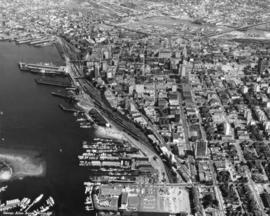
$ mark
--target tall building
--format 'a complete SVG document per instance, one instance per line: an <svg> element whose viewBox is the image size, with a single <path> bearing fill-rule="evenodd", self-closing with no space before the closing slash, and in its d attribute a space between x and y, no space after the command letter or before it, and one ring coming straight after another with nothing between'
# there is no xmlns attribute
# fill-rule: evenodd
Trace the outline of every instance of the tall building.
<svg viewBox="0 0 270 216"><path fill-rule="evenodd" d="M268 58L264 58L260 57L258 61L258 69L257 73L260 75L262 75L269 66L269 64L270 60Z"/></svg>
<svg viewBox="0 0 270 216"><path fill-rule="evenodd" d="M262 58L260 57L258 61L257 73L260 74L261 74L262 70L261 66L262 64Z"/></svg>
<svg viewBox="0 0 270 216"><path fill-rule="evenodd" d="M5 25L5 21L3 15L0 14L0 27L4 27Z"/></svg>
<svg viewBox="0 0 270 216"><path fill-rule="evenodd" d="M188 83L190 74L193 68L193 65L189 62L188 62L185 60L183 60L183 63L179 65L179 71L181 78L182 81Z"/></svg>

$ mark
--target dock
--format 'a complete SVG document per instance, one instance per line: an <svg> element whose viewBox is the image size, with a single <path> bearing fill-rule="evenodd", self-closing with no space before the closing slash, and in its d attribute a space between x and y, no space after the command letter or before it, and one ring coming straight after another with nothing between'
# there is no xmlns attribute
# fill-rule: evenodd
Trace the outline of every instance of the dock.
<svg viewBox="0 0 270 216"><path fill-rule="evenodd" d="M27 44L36 46L41 45L48 43L53 43L55 40L55 38L45 36L43 37L39 37L33 38L35 37L27 36L29 37L20 38L15 40L17 44Z"/></svg>
<svg viewBox="0 0 270 216"><path fill-rule="evenodd" d="M48 64L29 64L21 62L20 63L19 61L18 66L21 71L25 71L33 73L49 75L58 75L65 76L67 75L65 66L57 66L53 65L46 63Z"/></svg>
<svg viewBox="0 0 270 216"><path fill-rule="evenodd" d="M62 110L66 112L72 112L72 113L76 112L80 112L80 111L74 108L69 107L65 107L63 104L59 104L59 106L61 109Z"/></svg>
<svg viewBox="0 0 270 216"><path fill-rule="evenodd" d="M22 38L24 39L16 40L17 45L18 44L25 44L29 43L34 39L30 38Z"/></svg>
<svg viewBox="0 0 270 216"><path fill-rule="evenodd" d="M51 39L45 39L41 40L29 43L32 45L38 45L46 43L53 42L53 40Z"/></svg>
<svg viewBox="0 0 270 216"><path fill-rule="evenodd" d="M76 100L76 99L71 93L65 92L55 91L57 92L54 91L50 93L52 94L52 95L56 97L61 97L59 98L67 99Z"/></svg>
<svg viewBox="0 0 270 216"><path fill-rule="evenodd" d="M38 84L53 86L64 88L68 88L72 87L71 83L67 82L60 81L47 79L41 78L39 79L35 79L35 82Z"/></svg>

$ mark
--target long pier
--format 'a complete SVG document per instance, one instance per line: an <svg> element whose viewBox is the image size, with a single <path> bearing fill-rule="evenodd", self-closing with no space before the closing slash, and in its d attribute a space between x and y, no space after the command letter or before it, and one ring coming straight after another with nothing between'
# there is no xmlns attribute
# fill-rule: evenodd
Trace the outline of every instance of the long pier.
<svg viewBox="0 0 270 216"><path fill-rule="evenodd" d="M64 98L65 99L76 100L76 98L71 94L63 92L51 92L52 95L56 97Z"/></svg>
<svg viewBox="0 0 270 216"><path fill-rule="evenodd" d="M19 44L24 44L37 45L50 42L54 42L55 40L56 39L52 37L48 37L46 36L34 38L30 36L27 37L19 39L16 39L16 43Z"/></svg>
<svg viewBox="0 0 270 216"><path fill-rule="evenodd" d="M28 64L20 62L19 65L21 67L37 68L46 69L59 70L60 67L55 66L53 65L37 64Z"/></svg>
<svg viewBox="0 0 270 216"><path fill-rule="evenodd" d="M28 71L32 73L37 73L51 75L58 75L65 76L67 75L66 70L64 66L57 66L46 64L28 64L21 62L19 62L18 65L20 70L23 71Z"/></svg>
<svg viewBox="0 0 270 216"><path fill-rule="evenodd" d="M25 44L29 43L34 39L30 38L23 38L25 39L17 40L16 39L16 43L19 44Z"/></svg>
<svg viewBox="0 0 270 216"><path fill-rule="evenodd" d="M59 104L59 106L63 111L75 113L75 112L79 112L80 111L74 108L65 107L63 104Z"/></svg>
<svg viewBox="0 0 270 216"><path fill-rule="evenodd" d="M69 83L61 81L54 80L50 80L41 78L39 79L35 79L35 82L38 84L47 85L59 87L66 88L72 87L73 86Z"/></svg>
<svg viewBox="0 0 270 216"><path fill-rule="evenodd" d="M45 43L52 42L55 40L51 39L44 39L42 40L41 40L30 42L31 45L37 45Z"/></svg>

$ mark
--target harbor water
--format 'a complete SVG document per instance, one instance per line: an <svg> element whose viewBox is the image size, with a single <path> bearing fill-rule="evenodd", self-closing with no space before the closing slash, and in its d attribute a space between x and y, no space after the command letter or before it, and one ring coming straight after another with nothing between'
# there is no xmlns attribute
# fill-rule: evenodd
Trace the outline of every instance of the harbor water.
<svg viewBox="0 0 270 216"><path fill-rule="evenodd" d="M45 176L37 178L29 177L19 180L15 180L3 185L8 185L7 192L0 192L0 199L4 201L10 199L28 197L32 199L36 198L40 194L54 197L56 204L56 215L62 216L63 215L68 216L85 215L83 203L84 201L84 192L83 181L87 181L90 174L83 168L78 166L77 156L80 152L81 148L81 141L91 139L92 135L91 129L81 129L75 117L70 113L66 113L59 109L58 104L63 102L63 100L52 96L51 92L56 90L56 87L52 87L37 85L33 80L42 77L25 72L21 72L16 64L20 61L32 63L47 62L51 62L57 65L63 65L64 62L59 55L55 47L36 48L25 45L18 45L8 42L0 42L0 110L4 113L0 118L0 134L2 139L0 144L9 148L14 148L39 151L46 161L47 165L47 172Z"/></svg>

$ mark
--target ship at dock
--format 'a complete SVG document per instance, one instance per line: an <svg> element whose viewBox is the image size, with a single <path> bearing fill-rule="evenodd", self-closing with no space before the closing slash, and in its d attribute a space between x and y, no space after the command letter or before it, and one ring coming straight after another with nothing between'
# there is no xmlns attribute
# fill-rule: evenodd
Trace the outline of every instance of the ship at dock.
<svg viewBox="0 0 270 216"><path fill-rule="evenodd" d="M132 147L128 142L111 139L99 138L94 140L90 143L85 141L82 145L82 154L78 155L79 162L79 166L86 167L92 174L90 180L94 182L100 181L105 182L124 182L135 182L139 179L148 179L153 182L157 181L156 180L157 174L151 165L148 158L139 151L139 149Z"/></svg>
<svg viewBox="0 0 270 216"><path fill-rule="evenodd" d="M32 202L31 199L27 197L22 198L21 200L17 198L9 200L3 201L5 202L2 201L0 205L0 213L3 213L13 215L31 215L36 216L42 214L52 214L51 210L55 207L55 203L54 199L50 196L49 197L45 199L43 194L38 195Z"/></svg>
<svg viewBox="0 0 270 216"><path fill-rule="evenodd" d="M29 64L21 62L19 62L18 65L19 69L22 71L30 72L36 74L54 75L58 75L65 76L67 75L66 71L66 67L64 66L56 66L52 64L48 63L33 64Z"/></svg>
<svg viewBox="0 0 270 216"><path fill-rule="evenodd" d="M25 36L22 36L18 38L15 39L15 42L19 45L23 44L27 44L38 47L49 46L55 43L55 37L51 36L33 35L29 35Z"/></svg>
<svg viewBox="0 0 270 216"><path fill-rule="evenodd" d="M93 188L95 184L91 182L84 182L85 190L85 196L86 194L84 205L85 203L85 210L88 211L93 211L94 209L92 194Z"/></svg>

